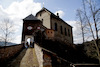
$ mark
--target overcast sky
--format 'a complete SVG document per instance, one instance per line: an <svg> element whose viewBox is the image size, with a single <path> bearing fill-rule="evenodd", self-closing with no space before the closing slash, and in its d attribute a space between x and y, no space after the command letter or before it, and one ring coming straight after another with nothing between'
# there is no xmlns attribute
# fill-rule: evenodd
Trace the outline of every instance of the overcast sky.
<svg viewBox="0 0 100 67"><path fill-rule="evenodd" d="M15 32L15 38L13 42L18 43L22 42L21 41L22 27L22 22L23 24L22 19L24 18L30 14L32 13L34 15L40 10L41 10L43 6L55 14L56 13L58 12L59 13L61 18L65 21L72 26L73 26L73 33L74 39L74 43L79 43L83 42L80 40L82 39L81 36L76 36L78 35L77 32L79 31L77 31L79 28L79 26L77 26L76 21L76 11L79 7L80 9L82 5L82 1L81 3L82 0L0 0L0 21L4 18L8 18L13 21L13 22L15 25L14 29L15 28L16 29ZM99 4L100 4L100 0L97 0Z"/></svg>

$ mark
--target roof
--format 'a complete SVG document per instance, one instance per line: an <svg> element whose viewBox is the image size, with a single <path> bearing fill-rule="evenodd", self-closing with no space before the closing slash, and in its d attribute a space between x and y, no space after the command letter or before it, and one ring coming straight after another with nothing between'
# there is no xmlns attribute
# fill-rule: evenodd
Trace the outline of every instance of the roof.
<svg viewBox="0 0 100 67"><path fill-rule="evenodd" d="M72 27L72 26L68 24L58 16L57 16L53 13L44 7L38 12L37 11L36 17L38 14L39 13L45 10L49 12L51 15L51 17L53 17L63 22L69 26Z"/></svg>
<svg viewBox="0 0 100 67"><path fill-rule="evenodd" d="M30 15L23 19L24 20L40 20L38 19L34 16L31 14Z"/></svg>

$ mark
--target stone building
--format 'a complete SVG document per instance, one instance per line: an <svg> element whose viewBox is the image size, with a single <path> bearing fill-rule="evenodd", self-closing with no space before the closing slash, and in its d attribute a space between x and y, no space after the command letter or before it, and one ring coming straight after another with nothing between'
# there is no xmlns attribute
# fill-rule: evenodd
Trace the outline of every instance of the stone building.
<svg viewBox="0 0 100 67"><path fill-rule="evenodd" d="M49 29L53 29L55 32L56 33L56 37L62 38L66 38L65 39L69 41L67 42L73 43L73 37L72 30L72 26L71 26L64 21L60 18L58 12L57 15L53 14L52 12L47 9L43 7L36 15L37 18L41 20L44 26Z"/></svg>
<svg viewBox="0 0 100 67"><path fill-rule="evenodd" d="M27 39L30 39L30 42L33 42L34 40L34 35L33 37L34 32L39 31L37 30L41 28L42 30L42 28L45 29L45 27L43 26L41 21L31 14L30 15L23 19L23 24L22 37L22 42L26 47Z"/></svg>
<svg viewBox="0 0 100 67"><path fill-rule="evenodd" d="M27 39L30 39L30 45L27 46L29 47L28 49L24 49L18 56L16 59L11 62L11 64L9 64L9 62L7 67L38 67L80 67L80 64L72 64L75 63L83 63L83 62L88 60L89 59L87 57L83 56L83 54L80 50L76 49L75 45L73 45L72 27L69 25L58 16L60 15L55 15L51 12L45 8L42 8L36 15L36 17L31 14L25 18L24 17L23 22L22 39L22 44L20 45L13 46L11 47L7 47L5 51L4 48L0 49L0 58L1 60L5 60L5 58L8 58L15 55L23 49L23 45L26 47L27 45ZM1 53L5 52L4 53L4 54ZM0 66L2 64L1 62ZM100 67L99 64L98 66ZM1 66L4 67L6 66ZM13 49L14 47L14 51ZM85 60L86 58L87 60Z"/></svg>
<svg viewBox="0 0 100 67"><path fill-rule="evenodd" d="M25 18L23 20L23 24L22 39L22 44L24 44L26 48L27 44L27 39L30 38L30 44L31 42L32 44L32 45L34 52L35 52L34 57L37 57L36 61L37 60L38 61L37 66L39 63L39 67L65 67L69 66L70 63L67 60L67 58L71 58L69 60L73 57L68 56L67 52L69 53L71 48L71 51L73 51L73 46L75 46L71 43L73 43L72 28L70 25L69 25L58 16L55 15L51 12L45 8L41 8L43 9L39 11L36 15L36 17L31 14ZM29 48L31 44L29 45L28 46Z"/></svg>

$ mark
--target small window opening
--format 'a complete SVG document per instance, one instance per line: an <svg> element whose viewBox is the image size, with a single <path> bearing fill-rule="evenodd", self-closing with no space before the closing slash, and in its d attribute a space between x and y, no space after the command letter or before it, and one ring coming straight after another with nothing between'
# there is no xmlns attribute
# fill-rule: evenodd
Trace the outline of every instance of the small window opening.
<svg viewBox="0 0 100 67"><path fill-rule="evenodd" d="M57 31L57 23L55 23L55 31Z"/></svg>
<svg viewBox="0 0 100 67"><path fill-rule="evenodd" d="M61 34L63 34L62 26L60 26Z"/></svg>
<svg viewBox="0 0 100 67"><path fill-rule="evenodd" d="M70 30L68 28L68 35L70 38Z"/></svg>
<svg viewBox="0 0 100 67"><path fill-rule="evenodd" d="M41 17L41 12L40 15Z"/></svg>

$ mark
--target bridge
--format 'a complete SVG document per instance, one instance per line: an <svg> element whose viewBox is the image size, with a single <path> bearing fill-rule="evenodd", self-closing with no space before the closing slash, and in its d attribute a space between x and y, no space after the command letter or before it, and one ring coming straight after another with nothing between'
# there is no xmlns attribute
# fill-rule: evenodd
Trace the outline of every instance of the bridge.
<svg viewBox="0 0 100 67"><path fill-rule="evenodd" d="M53 38L47 38L44 34L43 36L43 32L41 35L41 32L38 32L36 33L40 35L35 36L35 38L34 49L32 46L32 48L30 47L26 49L23 44L22 44L11 46L4 47L0 48L0 60L2 60L3 62L0 61L0 66L7 67L44 67L42 66L47 67L45 66L50 67L73 67L71 66L75 67L73 66L78 67L99 67L100 65L98 64L76 64L76 62L78 63L83 61L86 62L87 60L91 60L89 59L79 52L76 47L71 45L71 44L67 42L62 42L64 41L59 39ZM92 61L96 61L94 60L92 59Z"/></svg>

